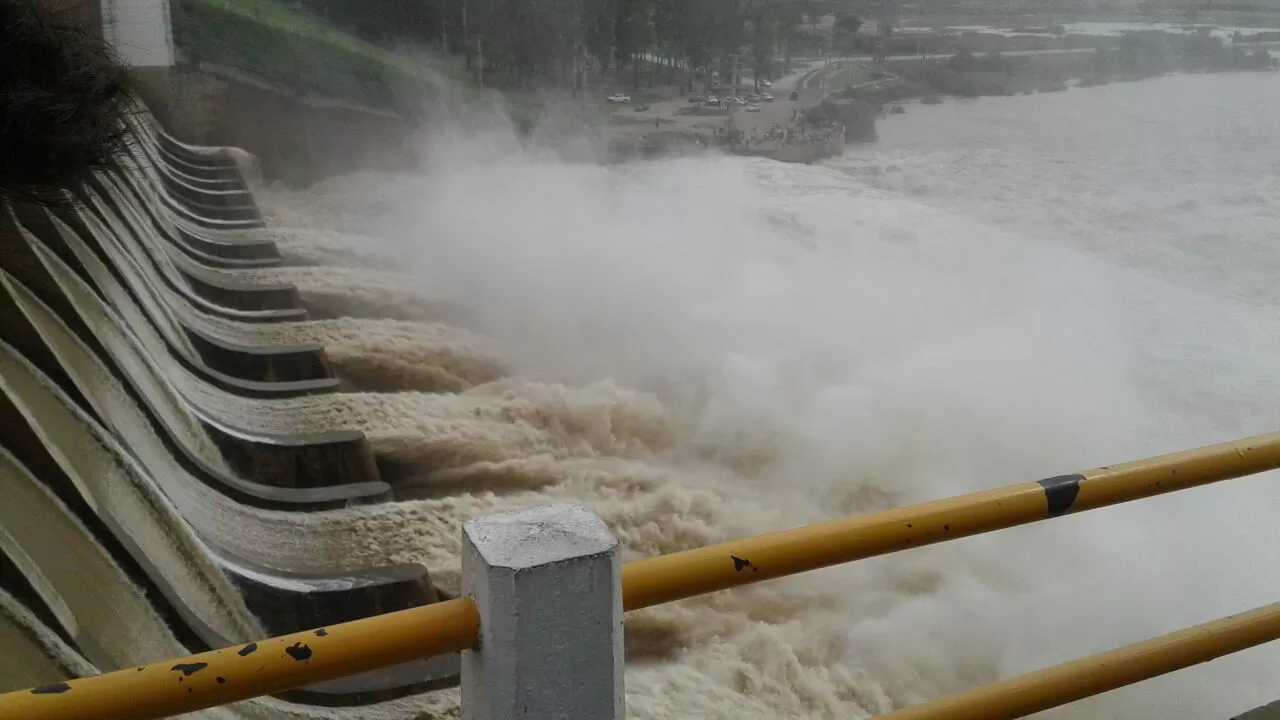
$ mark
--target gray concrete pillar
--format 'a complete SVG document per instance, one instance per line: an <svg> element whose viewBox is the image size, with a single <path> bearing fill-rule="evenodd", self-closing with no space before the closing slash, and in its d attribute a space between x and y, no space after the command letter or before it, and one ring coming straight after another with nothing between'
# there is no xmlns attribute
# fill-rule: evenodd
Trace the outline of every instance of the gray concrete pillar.
<svg viewBox="0 0 1280 720"><path fill-rule="evenodd" d="M480 617L479 647L462 653L462 719L471 720L624 720L621 570L617 540L598 517L579 506L559 505L481 518L463 525L462 593L475 601Z"/></svg>

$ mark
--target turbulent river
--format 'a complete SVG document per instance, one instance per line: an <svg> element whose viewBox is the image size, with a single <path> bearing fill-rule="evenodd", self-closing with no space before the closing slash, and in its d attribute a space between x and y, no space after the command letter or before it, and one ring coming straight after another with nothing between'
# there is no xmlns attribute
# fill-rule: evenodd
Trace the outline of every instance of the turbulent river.
<svg viewBox="0 0 1280 720"><path fill-rule="evenodd" d="M822 167L730 158L685 160L607 168L566 164L517 148L499 126L440 132L424 146L431 170L421 175L355 174L297 193L265 187L260 199L294 268L281 271L321 313L383 319L342 323L327 340L339 371L374 393L349 396L379 451L402 470L403 495L430 499L449 520L429 527L378 525L413 540L446 584L456 571L456 520L472 514L565 499L585 503L612 524L630 558L1280 429L1280 141L1280 76L1240 75L1177 77L1043 95L919 107L881 121L881 139ZM1277 600L1280 495L1267 475L656 608L628 617L628 708L634 718L857 718ZM1223 718L1274 699L1277 652L1264 648L1079 704L1052 715L1076 718ZM457 391L457 396L416 395L411 390Z"/></svg>

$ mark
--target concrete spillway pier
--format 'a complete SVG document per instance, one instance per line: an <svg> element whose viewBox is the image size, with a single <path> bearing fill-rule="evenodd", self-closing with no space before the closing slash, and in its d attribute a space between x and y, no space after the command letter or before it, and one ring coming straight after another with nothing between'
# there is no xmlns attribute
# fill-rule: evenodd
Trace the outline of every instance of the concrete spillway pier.
<svg viewBox="0 0 1280 720"><path fill-rule="evenodd" d="M183 144L144 114L130 127L132 141L113 164L82 186L66 188L68 203L55 209L7 201L0 210L0 412L6 430L0 444L6 500L0 535L3 626L17 637L48 638L0 660L0 685L6 690L95 670L107 671L207 649L248 643L264 634L294 631L437 602L444 596L421 563L374 563L314 549L305 564L263 551L307 525L309 514L384 503L393 498L362 432L338 427L304 432L246 421L275 399L312 398L322 406L339 389L321 345L265 344L262 329L307 319L294 287L237 281L241 268L279 266L281 257L272 244L243 233L262 224L254 199L228 152ZM305 717L308 707L352 708L350 717L409 717L433 705L430 699L373 710L369 704L412 698L458 682L458 656L412 662L293 691L280 698Z"/></svg>
<svg viewBox="0 0 1280 720"><path fill-rule="evenodd" d="M444 617L467 629L430 661L404 650L391 661L261 690L279 696L210 712L208 717L395 718L457 712L458 698L467 697L467 713L499 717L529 706L554 717L557 706L575 718L620 716L619 596L642 608L689 597L667 579L682 576L701 593L724 589L742 577L777 577L783 556L757 543L705 550L706 567L682 574L661 557L638 562L629 588L619 580L616 544L607 534L525 513L518 522L461 520L548 501L593 501L612 491L649 507L631 515L600 505L633 556L712 542L724 531L713 503L676 500L671 477L625 450L598 451L592 442L624 444L613 432L644 432L615 412L625 402L611 395L590 409L610 430L584 438L564 429L584 417L556 408L573 389L551 389L545 405L520 397L522 378L510 378L470 391L369 392L327 332L340 325L313 321L315 306L287 237L266 226L279 204L240 173L242 154L180 142L155 118L143 115L129 128L135 142L87 182L66 188L69 204L51 209L17 202L0 207L0 492L7 504L0 509L0 676L12 686L40 685L49 696L67 679L104 670L165 678L165 691L200 692L213 685L212 672L172 678L173 668L196 663L136 665L216 647L237 658L263 653L271 634L299 634L274 660L285 672L360 644L334 629L353 617ZM652 634L653 618L686 613L719 650L749 646L727 629L741 594L647 612L631 628L658 648L634 648L630 679L652 680L654 668L686 679L707 668L688 630ZM572 441L603 462L519 467L491 494L492 464L522 462L526 447L551 456ZM1081 477L1063 476L1021 494L1028 508L1060 513L1078 499ZM723 704L812 691L805 677L761 674L758 686L709 698ZM526 539L579 539L574 551L531 558ZM755 643L754 668L788 659L785 638ZM928 542L969 530L971 517L954 516ZM471 453L466 462L487 469L478 483L450 459ZM400 347L360 349L419 366ZM478 451L474 426L493 433L488 455ZM695 693L713 685L705 678L685 684ZM572 559L582 574L556 575ZM861 617L840 607L832 619ZM603 478L605 461L623 470ZM398 503L414 491L429 500ZM474 615L439 609L474 606ZM665 664L675 648L682 667ZM591 692L572 693L580 679Z"/></svg>

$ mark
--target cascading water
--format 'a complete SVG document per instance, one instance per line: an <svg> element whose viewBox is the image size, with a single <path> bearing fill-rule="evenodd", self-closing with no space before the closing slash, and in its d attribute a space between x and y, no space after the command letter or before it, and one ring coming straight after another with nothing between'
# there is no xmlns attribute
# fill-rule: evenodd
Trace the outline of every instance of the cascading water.
<svg viewBox="0 0 1280 720"><path fill-rule="evenodd" d="M422 527L400 506L361 511L401 558L428 558L447 583L456 567L457 521L478 513L561 500L581 501L607 519L630 558L1119 461L1280 428L1276 269L1280 255L1269 242L1280 207L1270 122L1279 108L1273 75L1172 78L1057 94L920 108L882 123L882 140L819 168L710 157L608 168L567 164L517 146L499 130L435 130L422 176L358 174L295 193L264 187L261 198L287 251L309 269L258 274L297 283L332 312L438 321L435 300L456 311L449 320L491 344L467 373L468 353L453 354L456 396L352 394L327 412L351 414L446 519ZM1274 600L1280 566L1264 554L1278 536L1269 520L1279 499L1263 477L875 560L644 611L628 618L628 708L635 718L864 717ZM1276 651L1264 648L1064 709L1054 717L1225 717L1270 700ZM344 356L394 357L395 345L375 323L343 331ZM376 389L414 389L390 365Z"/></svg>

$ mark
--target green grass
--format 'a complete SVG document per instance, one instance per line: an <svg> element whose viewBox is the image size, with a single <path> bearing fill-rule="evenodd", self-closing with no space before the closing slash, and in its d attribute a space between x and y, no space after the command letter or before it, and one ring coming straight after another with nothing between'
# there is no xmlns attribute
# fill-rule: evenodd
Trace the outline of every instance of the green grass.
<svg viewBox="0 0 1280 720"><path fill-rule="evenodd" d="M840 69L834 72L828 80L827 87L833 89L838 89L853 85L857 85L868 82L872 79L869 71L865 63L850 62Z"/></svg>
<svg viewBox="0 0 1280 720"><path fill-rule="evenodd" d="M399 54L347 34L306 13L291 9L278 0L175 0L171 5L176 46L192 62L208 62L236 68L301 92L317 94L375 107L405 112L414 109L434 85L451 81L450 72L437 65L430 65L411 55Z"/></svg>
<svg viewBox="0 0 1280 720"><path fill-rule="evenodd" d="M258 23L296 35L320 40L337 49L395 63L397 58L383 49L332 27L319 19L281 4L276 0L198 0L201 4L251 19ZM183 4L186 0L180 0L179 4Z"/></svg>

